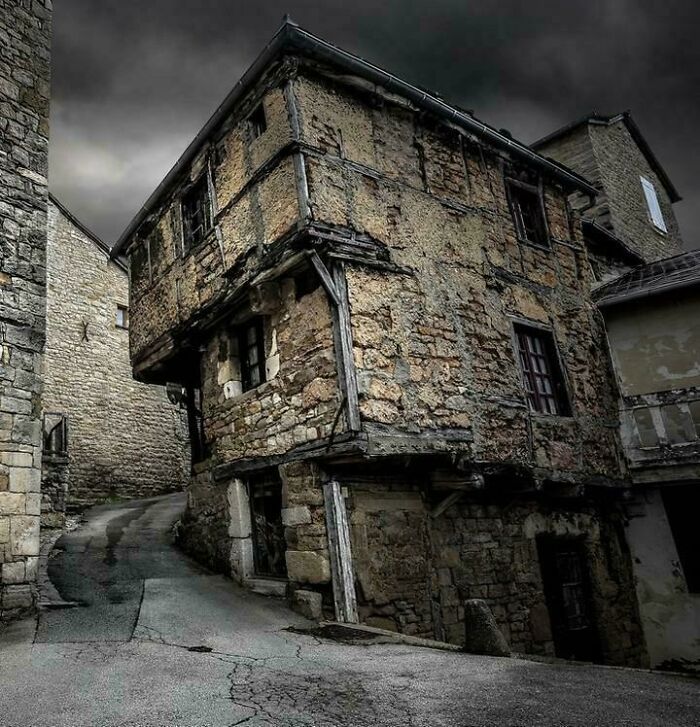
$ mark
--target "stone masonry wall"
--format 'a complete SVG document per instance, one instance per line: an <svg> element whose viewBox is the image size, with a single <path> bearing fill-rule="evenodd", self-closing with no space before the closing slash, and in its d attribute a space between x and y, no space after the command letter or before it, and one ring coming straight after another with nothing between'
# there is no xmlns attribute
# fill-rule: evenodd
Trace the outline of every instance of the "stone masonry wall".
<svg viewBox="0 0 700 727"><path fill-rule="evenodd" d="M33 606L39 547L41 441L40 404L42 355L45 335L45 269L50 61L51 0L0 0L0 620L14 616Z"/></svg>
<svg viewBox="0 0 700 727"><path fill-rule="evenodd" d="M181 489L189 477L189 447L182 410L169 402L164 388L135 382L133 378L129 358L128 330L116 326L117 305L128 306L128 274L108 256L104 249L52 202L49 217L47 334L43 407L44 413L65 415L68 419L68 507L81 507L113 497L145 497ZM55 463L47 462L46 473L48 479L57 480Z"/></svg>
<svg viewBox="0 0 700 727"><path fill-rule="evenodd" d="M482 498L461 500L436 518L430 517L428 504L418 488L388 483L380 475L374 483L349 484L349 504L353 557L362 622L412 635L418 634L463 645L465 636L464 600L475 598L486 600L513 652L555 655L535 537L542 534L584 538L593 595L593 613L605 663L641 665L646 656L634 596L630 562L622 531L622 520L617 510L588 501L565 505L543 500Z"/></svg>
<svg viewBox="0 0 700 727"><path fill-rule="evenodd" d="M510 161L449 129L417 120L414 112L389 104L371 107L360 94L311 76L299 78L296 88L303 121L302 137L311 150L307 159L310 196L315 218L337 228L360 233L386 246L401 273L348 264L348 284L361 413L365 430L406 438L421 435L424 446L460 449L477 461L518 463L550 477L620 478L624 468L614 424L617 414L601 317L589 299L592 274L578 226L569 214L566 194L553 180L542 180L550 244L545 250L518 240L506 195L505 177ZM514 346L513 321L544 327L553 333L561 356L572 411L570 416L533 415L528 410Z"/></svg>

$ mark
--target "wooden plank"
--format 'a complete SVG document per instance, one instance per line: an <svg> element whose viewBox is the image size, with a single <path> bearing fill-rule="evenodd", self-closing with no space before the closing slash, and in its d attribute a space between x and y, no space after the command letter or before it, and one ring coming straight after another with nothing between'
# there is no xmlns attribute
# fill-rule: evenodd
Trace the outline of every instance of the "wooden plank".
<svg viewBox="0 0 700 727"><path fill-rule="evenodd" d="M347 399L347 423L349 431L359 431L361 427L358 398L357 382L352 341L352 332L344 263L338 263L333 266L332 276L338 296L339 302L334 311L334 335L336 342L336 352L342 389Z"/></svg>
<svg viewBox="0 0 700 727"><path fill-rule="evenodd" d="M340 485L337 481L332 480L323 485L330 558L336 619L343 623L359 623L350 540L350 535L346 509Z"/></svg>
<svg viewBox="0 0 700 727"><path fill-rule="evenodd" d="M332 279L328 270L316 251L310 251L308 254L310 261L321 281L324 288L336 307L340 305L340 298L335 284Z"/></svg>

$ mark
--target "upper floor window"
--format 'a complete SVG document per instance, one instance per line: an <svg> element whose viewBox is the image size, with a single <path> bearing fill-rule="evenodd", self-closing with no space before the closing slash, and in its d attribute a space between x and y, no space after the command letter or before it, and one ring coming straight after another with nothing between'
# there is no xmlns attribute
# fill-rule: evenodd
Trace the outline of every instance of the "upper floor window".
<svg viewBox="0 0 700 727"><path fill-rule="evenodd" d="M531 412L566 416L571 414L564 379L552 332L517 324L515 330L517 342L519 362Z"/></svg>
<svg viewBox="0 0 700 727"><path fill-rule="evenodd" d="M261 102L255 109L249 117L248 122L252 138L255 139L261 136L267 130L267 125L265 113L263 106Z"/></svg>
<svg viewBox="0 0 700 727"><path fill-rule="evenodd" d="M649 218L655 228L667 234L667 228L663 216L654 184L643 176L640 179L644 193L648 210Z"/></svg>
<svg viewBox="0 0 700 727"><path fill-rule="evenodd" d="M118 305L116 309L115 322L116 327L120 328L127 329L129 324L128 309L126 306Z"/></svg>
<svg viewBox="0 0 700 727"><path fill-rule="evenodd" d="M543 202L540 189L536 186L514 179L506 179L506 185L509 202L517 234L519 240L545 248L549 247L549 238Z"/></svg>
<svg viewBox="0 0 700 727"><path fill-rule="evenodd" d="M203 174L182 196L183 242L184 252L188 251L203 241L211 226L211 203L207 175Z"/></svg>
<svg viewBox="0 0 700 727"><path fill-rule="evenodd" d="M257 387L266 380L264 333L263 319L257 316L239 328L238 335L238 344L241 379L241 387L244 392Z"/></svg>

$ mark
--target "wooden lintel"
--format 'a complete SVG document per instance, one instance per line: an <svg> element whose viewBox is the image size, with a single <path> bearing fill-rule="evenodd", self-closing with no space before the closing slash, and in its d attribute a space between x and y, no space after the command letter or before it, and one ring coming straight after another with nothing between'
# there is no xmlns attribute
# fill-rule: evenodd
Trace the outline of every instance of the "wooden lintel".
<svg viewBox="0 0 700 727"><path fill-rule="evenodd" d="M435 519L460 500L464 494L464 491L460 490L459 491L453 492L446 496L431 512L431 517Z"/></svg>

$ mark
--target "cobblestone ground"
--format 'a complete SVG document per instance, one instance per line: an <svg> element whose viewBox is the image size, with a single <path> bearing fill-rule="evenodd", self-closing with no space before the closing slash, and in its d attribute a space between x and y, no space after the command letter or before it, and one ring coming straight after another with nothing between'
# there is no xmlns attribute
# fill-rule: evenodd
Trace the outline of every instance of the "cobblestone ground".
<svg viewBox="0 0 700 727"><path fill-rule="evenodd" d="M221 577L209 574L170 546L170 526L183 504L178 496L92 509L84 526L60 539L49 563L50 577L62 601L82 604L66 609L56 600L37 620L20 622L0 633L0 726L148 725L161 727L228 726L359 727L385 725L393 727L568 726L594 725L637 726L700 725L700 683L692 679L628 670L481 657L396 645L348 645L327 641L296 631L310 625L277 601L249 594Z"/></svg>

